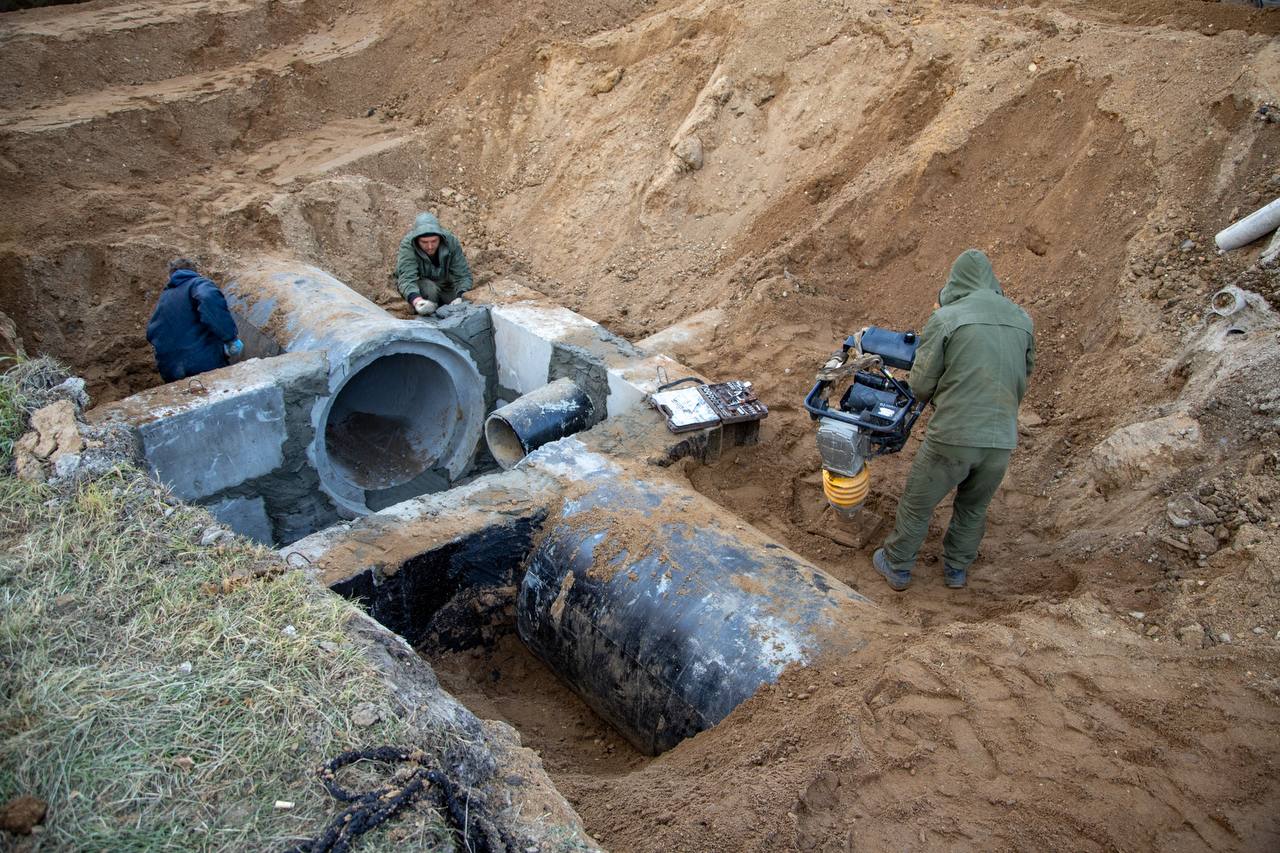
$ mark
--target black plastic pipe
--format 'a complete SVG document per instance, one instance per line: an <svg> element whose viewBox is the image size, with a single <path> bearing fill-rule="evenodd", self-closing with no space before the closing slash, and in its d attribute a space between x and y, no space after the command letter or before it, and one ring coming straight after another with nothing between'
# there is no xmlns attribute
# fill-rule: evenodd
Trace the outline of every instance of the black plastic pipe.
<svg viewBox="0 0 1280 853"><path fill-rule="evenodd" d="M719 722L763 685L775 682L787 666L810 663L824 651L844 656L866 644L863 638L892 624L873 603L686 486L644 471L628 470L570 438L538 450L526 464L561 478L571 496L548 522L549 529L530 557L517 600L517 629L523 641L592 707L643 752L655 755Z"/></svg>
<svg viewBox="0 0 1280 853"><path fill-rule="evenodd" d="M529 453L546 444L573 434L586 428L590 424L593 413L592 403L584 391L569 378L563 378L539 388L492 412L486 420L484 429L486 442L493 457L503 469L510 469Z"/></svg>

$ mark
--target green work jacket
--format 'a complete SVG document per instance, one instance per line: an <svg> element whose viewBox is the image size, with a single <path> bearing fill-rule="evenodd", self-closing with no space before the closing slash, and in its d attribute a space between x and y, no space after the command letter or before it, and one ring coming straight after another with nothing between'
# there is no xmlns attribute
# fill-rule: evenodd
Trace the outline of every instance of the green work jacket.
<svg viewBox="0 0 1280 853"><path fill-rule="evenodd" d="M430 281L456 296L472 289L472 274L460 242L455 235L441 227L437 217L425 211L417 216L412 230L403 237L398 249L395 273L399 292L408 302L421 295L423 281ZM435 235L442 238L434 259L416 246L417 237Z"/></svg>
<svg viewBox="0 0 1280 853"><path fill-rule="evenodd" d="M927 428L927 438L934 442L964 447L1014 449L1017 442L1017 411L1034 365L1033 323L1026 312L1004 296L985 255L978 250L968 250L958 258L939 297L940 304L921 333L921 341L910 375L910 386L920 399L930 399L936 409Z"/></svg>

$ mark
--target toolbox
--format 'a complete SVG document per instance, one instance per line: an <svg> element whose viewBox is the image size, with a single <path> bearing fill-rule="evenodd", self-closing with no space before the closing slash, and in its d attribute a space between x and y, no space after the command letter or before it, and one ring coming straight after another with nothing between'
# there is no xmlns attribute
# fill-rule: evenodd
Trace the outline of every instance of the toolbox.
<svg viewBox="0 0 1280 853"><path fill-rule="evenodd" d="M650 395L650 401L663 415L669 429L675 433L710 427L719 424L730 424L761 420L767 416L769 410L757 397L750 381L732 380L727 382L697 385L692 387L660 391Z"/></svg>

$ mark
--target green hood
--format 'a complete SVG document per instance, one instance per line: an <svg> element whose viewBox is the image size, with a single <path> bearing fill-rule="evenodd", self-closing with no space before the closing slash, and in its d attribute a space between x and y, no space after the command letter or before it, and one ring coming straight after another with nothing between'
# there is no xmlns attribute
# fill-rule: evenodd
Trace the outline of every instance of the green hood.
<svg viewBox="0 0 1280 853"><path fill-rule="evenodd" d="M981 250L969 249L962 253L953 264L947 282L939 294L939 306L947 306L975 292L982 290L992 291L998 295L1004 295L999 282L995 276L989 259Z"/></svg>
<svg viewBox="0 0 1280 853"><path fill-rule="evenodd" d="M419 237L432 235L440 237L443 244L447 233L441 226L438 219L433 213L424 212L417 215L409 235L416 254L426 257L425 253L418 249L416 241Z"/></svg>

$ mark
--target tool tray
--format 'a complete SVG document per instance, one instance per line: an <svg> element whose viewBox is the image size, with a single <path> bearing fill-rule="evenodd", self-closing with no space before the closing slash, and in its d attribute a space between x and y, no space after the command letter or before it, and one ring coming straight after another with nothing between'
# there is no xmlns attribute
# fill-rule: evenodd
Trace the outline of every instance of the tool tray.
<svg viewBox="0 0 1280 853"><path fill-rule="evenodd" d="M697 386L698 390L716 412L722 422L728 424L759 420L767 416L769 410L757 397L750 382L732 380L727 382Z"/></svg>
<svg viewBox="0 0 1280 853"><path fill-rule="evenodd" d="M674 433L709 427L720 423L731 424L760 420L767 416L769 410L757 397L750 382L732 380L724 383L704 384L685 389L662 391L651 395L650 400L663 415L669 429Z"/></svg>

